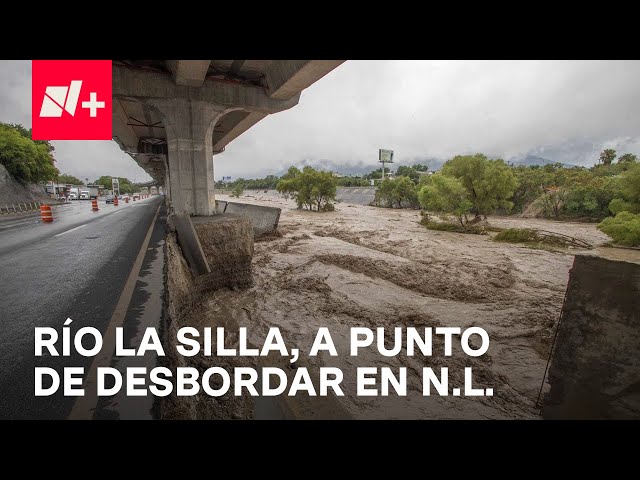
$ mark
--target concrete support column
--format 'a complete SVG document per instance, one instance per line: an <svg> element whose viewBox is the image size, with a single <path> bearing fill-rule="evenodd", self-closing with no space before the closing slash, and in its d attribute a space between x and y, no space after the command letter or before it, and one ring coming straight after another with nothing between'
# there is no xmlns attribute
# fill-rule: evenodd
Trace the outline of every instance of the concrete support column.
<svg viewBox="0 0 640 480"><path fill-rule="evenodd" d="M164 180L162 186L163 192L167 206L170 208L172 207L171 201L169 181L169 175L168 160L165 155L163 159L164 167L164 173L165 171Z"/></svg>
<svg viewBox="0 0 640 480"><path fill-rule="evenodd" d="M224 108L207 102L182 98L175 99L153 99L148 102L164 115L168 149L168 169L167 190L174 212L179 214L200 215L215 215L212 136L217 120L224 112Z"/></svg>

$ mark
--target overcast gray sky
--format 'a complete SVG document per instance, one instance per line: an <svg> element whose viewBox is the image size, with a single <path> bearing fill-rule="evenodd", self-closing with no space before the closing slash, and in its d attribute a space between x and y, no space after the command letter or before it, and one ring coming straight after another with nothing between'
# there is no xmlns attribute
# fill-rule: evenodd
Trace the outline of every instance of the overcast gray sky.
<svg viewBox="0 0 640 480"><path fill-rule="evenodd" d="M228 145L225 152L215 157L215 176L254 177L280 173L293 164L328 161L336 165L370 165L376 169L378 148L393 148L397 162L408 163L432 158L444 160L458 154L481 152L493 157L512 159L532 154L561 162L588 165L595 163L602 148L615 147L619 154L628 152L640 154L640 61L351 61L346 62L303 92L299 104L290 110L269 116ZM149 177L113 141L54 141L59 170L79 177L92 179L102 174L124 176L140 181ZM0 61L0 121L31 125L31 67L29 61Z"/></svg>

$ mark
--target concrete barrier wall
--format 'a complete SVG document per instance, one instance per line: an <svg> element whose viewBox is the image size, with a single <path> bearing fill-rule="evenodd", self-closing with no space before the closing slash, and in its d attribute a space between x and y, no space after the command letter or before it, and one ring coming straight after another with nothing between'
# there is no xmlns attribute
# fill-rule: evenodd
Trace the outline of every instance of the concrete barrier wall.
<svg viewBox="0 0 640 480"><path fill-rule="evenodd" d="M254 242L251 220L246 217L230 214L225 214L206 217L193 217L193 226L210 270L210 273L196 277L196 283L202 290L214 290L224 287L246 287L252 283L252 275L251 271Z"/></svg>
<svg viewBox="0 0 640 480"><path fill-rule="evenodd" d="M368 205L374 201L376 188L374 187L339 187L336 192L336 199L341 202L362 205Z"/></svg>
<svg viewBox="0 0 640 480"><path fill-rule="evenodd" d="M226 202L226 208L223 210L225 214L234 214L244 216L249 218L252 224L254 232L254 238L267 233L274 232L277 228L279 221L281 210L280 208L262 206L232 202Z"/></svg>
<svg viewBox="0 0 640 480"><path fill-rule="evenodd" d="M609 260L600 257L577 255L572 267L548 378L550 389L544 398L543 417L550 419L640 419L640 264Z"/></svg>
<svg viewBox="0 0 640 480"><path fill-rule="evenodd" d="M215 203L216 207L216 211L219 215L220 214L224 213L225 210L228 202L226 201L216 200Z"/></svg>

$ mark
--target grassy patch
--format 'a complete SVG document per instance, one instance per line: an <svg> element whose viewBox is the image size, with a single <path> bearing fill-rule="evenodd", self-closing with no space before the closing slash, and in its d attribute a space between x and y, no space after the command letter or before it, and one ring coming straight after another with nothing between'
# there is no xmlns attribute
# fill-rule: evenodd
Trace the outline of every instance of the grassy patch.
<svg viewBox="0 0 640 480"><path fill-rule="evenodd" d="M640 247L640 214L635 214L625 211L619 213L614 217L607 218L600 223L597 228L612 238L615 244L630 247Z"/></svg>
<svg viewBox="0 0 640 480"><path fill-rule="evenodd" d="M486 228L478 225L468 225L463 227L461 224L452 222L442 221L443 222L428 220L425 216L420 223L430 230L454 232L459 233L485 235L487 234Z"/></svg>
<svg viewBox="0 0 640 480"><path fill-rule="evenodd" d="M521 243L538 242L541 240L536 231L531 229L522 229L512 228L501 231L493 237L494 241L514 243Z"/></svg>
<svg viewBox="0 0 640 480"><path fill-rule="evenodd" d="M557 248L575 247L580 248L591 248L591 245L581 240L552 232L540 231L533 229L521 229L514 228L504 230L496 234L493 238L495 242L518 243L531 248L538 248L546 250Z"/></svg>
<svg viewBox="0 0 640 480"><path fill-rule="evenodd" d="M566 253L566 249L561 247L549 245L542 243L523 243L519 245L522 247L535 250L543 250L552 253L559 254Z"/></svg>

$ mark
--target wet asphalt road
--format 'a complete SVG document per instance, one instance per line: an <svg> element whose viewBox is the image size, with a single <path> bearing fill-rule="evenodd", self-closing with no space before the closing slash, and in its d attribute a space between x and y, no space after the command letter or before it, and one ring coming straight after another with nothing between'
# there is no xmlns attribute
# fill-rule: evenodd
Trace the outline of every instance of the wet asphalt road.
<svg viewBox="0 0 640 480"><path fill-rule="evenodd" d="M49 397L35 397L34 392L34 366L49 366L61 373L64 366L83 366L87 371L92 360L73 353L68 357L34 357L34 327L39 326L52 326L57 328L61 340L62 325L69 316L72 320L71 333L84 326L93 326L104 332L157 209L164 197L157 196L113 207L100 200L100 212L92 212L90 201L76 201L69 205L53 207L53 224L40 223L38 217L0 220L0 419L62 419L67 417L76 398L63 396L61 391ZM163 240L164 217L161 213L157 220L149 250L143 270L158 256L158 246ZM130 309L144 310L143 299L151 297L149 292L135 291ZM126 315L130 323L140 316L134 312ZM155 321L159 320L157 304L152 310ZM129 325L130 335L136 336L136 326ZM137 290L146 285L138 281Z"/></svg>

